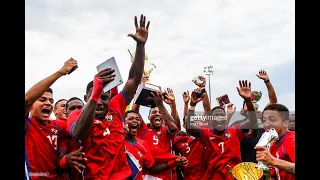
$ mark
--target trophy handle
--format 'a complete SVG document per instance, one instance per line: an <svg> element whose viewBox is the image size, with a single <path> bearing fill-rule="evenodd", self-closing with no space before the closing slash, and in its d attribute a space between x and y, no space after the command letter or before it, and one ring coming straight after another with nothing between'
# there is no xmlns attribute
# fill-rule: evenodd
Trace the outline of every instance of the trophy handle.
<svg viewBox="0 0 320 180"><path fill-rule="evenodd" d="M234 179L232 175L232 172L230 170L231 166L227 165L226 167L226 171L229 176L233 179Z"/></svg>
<svg viewBox="0 0 320 180"><path fill-rule="evenodd" d="M268 180L269 180L270 176L270 170L266 170L264 171L265 179Z"/></svg>

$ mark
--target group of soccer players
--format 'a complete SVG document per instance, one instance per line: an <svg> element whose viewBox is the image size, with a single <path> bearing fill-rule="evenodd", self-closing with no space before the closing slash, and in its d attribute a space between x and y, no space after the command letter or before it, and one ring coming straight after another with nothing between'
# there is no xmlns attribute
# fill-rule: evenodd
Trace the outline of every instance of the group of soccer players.
<svg viewBox="0 0 320 180"><path fill-rule="evenodd" d="M25 95L25 179L66 179L111 180L138 179L171 180L179 179L202 180L210 179L219 180L232 179L228 174L226 166L234 167L243 161L242 142L248 139L260 139L252 133L257 130L260 120L263 125L265 132L274 127L280 139L273 143L270 148L254 146L250 149L256 154L252 162L260 161L271 168L271 179L295 179L295 149L294 116L289 118L289 111L284 105L278 104L274 90L265 71L260 71L258 77L264 80L268 89L270 102L264 109L262 113L258 112L251 89L251 83L246 81L239 81L238 93L244 101L242 112L245 119L231 126L227 126L234 112L233 104L226 104L222 107L218 106L211 109L207 93L201 93L206 84L203 76L203 84L196 83L199 87L190 93L183 93L184 107L184 117L180 120L176 106L176 98L171 88L163 92L158 91L152 94L156 107L151 107L147 119L151 122L146 124L139 112L139 105L133 104L131 110L125 110L133 98L139 85L144 82L143 74L145 51L145 44L148 38L149 21L147 22L145 16L141 15L139 23L136 16L134 21L137 33L128 35L136 41L136 50L127 81L120 93L117 87L107 92L103 91L103 86L114 80L114 69L108 68L99 72L87 86L84 101L77 97L58 100L54 105L53 92L50 86L61 77L78 68L77 60L71 58L66 61L63 67L53 74L32 86ZM209 126L190 126L191 117L195 115L195 107L201 100L205 114L213 116L213 120L208 122ZM51 120L50 116L53 111L57 120ZM169 104L171 111L167 110L164 103ZM181 131L181 120L186 131Z"/></svg>

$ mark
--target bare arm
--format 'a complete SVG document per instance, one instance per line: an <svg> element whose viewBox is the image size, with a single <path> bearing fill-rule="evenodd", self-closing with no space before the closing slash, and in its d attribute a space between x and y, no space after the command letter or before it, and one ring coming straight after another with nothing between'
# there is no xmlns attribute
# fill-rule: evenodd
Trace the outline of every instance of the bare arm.
<svg viewBox="0 0 320 180"><path fill-rule="evenodd" d="M154 101L157 107L158 107L163 119L164 119L165 123L168 127L170 133L172 133L176 132L178 128L176 126L174 122L174 121L173 117L169 114L165 107L163 103L163 96L161 91L156 91L156 94L155 94L151 92Z"/></svg>
<svg viewBox="0 0 320 180"><path fill-rule="evenodd" d="M177 131L178 129L175 123L175 120L173 118L168 112L165 107L163 103L160 105L158 105L159 110L163 118L165 123L168 127L170 133L173 133Z"/></svg>
<svg viewBox="0 0 320 180"><path fill-rule="evenodd" d="M92 123L95 117L95 112L97 105L98 101L100 100L104 85L105 85L114 80L114 69L108 68L106 69L101 71L94 77L93 86L92 92L87 103L82 110L78 118L75 122L75 124L72 128L71 133L72 131L72 136L76 138L81 140L85 140L88 136L90 132L92 125Z"/></svg>
<svg viewBox="0 0 320 180"><path fill-rule="evenodd" d="M194 116L194 110L190 110L190 108L187 114L186 123L186 131L193 135L193 136L198 137L200 136L200 130L201 128L195 125L190 123L190 118ZM205 93L199 98L196 97L196 93L198 90L196 89L191 93L191 97L190 106L195 108L196 104L201 101L204 97L206 93Z"/></svg>
<svg viewBox="0 0 320 180"><path fill-rule="evenodd" d="M239 81L240 88L237 88L239 94L244 100L247 106L248 110L248 119L244 122L242 124L242 128L245 129L249 129L253 127L253 126L257 124L257 117L255 109L251 99L252 95L251 90L251 85L250 81L248 84L247 80L243 81Z"/></svg>
<svg viewBox="0 0 320 180"><path fill-rule="evenodd" d="M133 99L142 77L144 69L145 57L145 44L147 40L148 36L148 30L150 22L149 21L147 25L145 28L146 22L146 17L142 15L141 14L140 23L140 27L138 27L137 18L136 16L135 19L136 33L135 35L131 34L127 35L133 38L137 43L135 56L130 69L128 79L123 89L129 100L130 101Z"/></svg>
<svg viewBox="0 0 320 180"><path fill-rule="evenodd" d="M274 161L273 166L277 168L292 174L295 175L295 163L290 162L280 159L275 158Z"/></svg>
<svg viewBox="0 0 320 180"><path fill-rule="evenodd" d="M25 95L25 117L27 116L30 110L33 103L44 94L53 83L62 76L63 76L69 73L72 69L77 67L77 61L72 58L68 59L70 60L67 60L62 68L53 74L44 79L37 83L29 89Z"/></svg>
<svg viewBox="0 0 320 180"><path fill-rule="evenodd" d="M209 112L207 111L211 111L211 107L208 95L206 94L208 93L206 93L202 101L203 103L203 105L204 111Z"/></svg>
<svg viewBox="0 0 320 180"><path fill-rule="evenodd" d="M182 94L183 95L184 105L183 117L184 119L187 115L188 111L188 104L190 100L189 91L187 91Z"/></svg>
<svg viewBox="0 0 320 180"><path fill-rule="evenodd" d="M76 122L72 129L72 136L76 138L81 140L85 140L88 136L90 132L94 118L95 118L95 110L97 105L97 101L90 99L89 100L86 105L85 105Z"/></svg>
<svg viewBox="0 0 320 180"><path fill-rule="evenodd" d="M170 168L168 164L169 163L159 163L157 164L156 164L150 168L148 169L146 170L151 173L158 174Z"/></svg>
<svg viewBox="0 0 320 180"><path fill-rule="evenodd" d="M171 111L171 115L174 120L174 122L179 131L181 130L180 120L176 106L175 99L175 97L172 89L168 88L167 87L167 91L165 91L164 95L166 98L164 100L166 103L170 105Z"/></svg>
<svg viewBox="0 0 320 180"><path fill-rule="evenodd" d="M270 79L267 74L266 71L262 70L260 71L259 72L259 76L257 73L257 77L263 80L264 80L265 83L268 90L269 102L269 104L276 103L277 103L277 97L274 89L270 81Z"/></svg>

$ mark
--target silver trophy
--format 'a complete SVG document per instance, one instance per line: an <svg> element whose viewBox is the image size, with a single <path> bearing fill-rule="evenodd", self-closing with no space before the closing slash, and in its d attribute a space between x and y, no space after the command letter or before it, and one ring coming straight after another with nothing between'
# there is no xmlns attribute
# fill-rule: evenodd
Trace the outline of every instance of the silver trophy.
<svg viewBox="0 0 320 180"><path fill-rule="evenodd" d="M256 145L256 146L260 146L265 147L268 149L269 152L270 148L270 147L273 142L278 140L279 138L277 133L275 129L273 128L272 128L268 131L263 133L261 137ZM261 162L259 161L256 166L259 169L266 170L270 170L268 166L267 166Z"/></svg>

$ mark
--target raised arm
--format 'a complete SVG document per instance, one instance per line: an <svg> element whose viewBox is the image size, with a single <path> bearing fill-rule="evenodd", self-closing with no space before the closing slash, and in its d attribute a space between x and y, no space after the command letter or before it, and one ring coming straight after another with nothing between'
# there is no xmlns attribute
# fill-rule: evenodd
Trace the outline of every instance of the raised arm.
<svg viewBox="0 0 320 180"><path fill-rule="evenodd" d="M265 83L268 90L269 101L268 105L269 104L277 103L277 97L274 89L270 81L270 78L268 76L266 71L262 70L258 72L260 73L259 74L255 75L259 78L263 80L264 80Z"/></svg>
<svg viewBox="0 0 320 180"><path fill-rule="evenodd" d="M156 91L156 94L155 94L151 92L154 101L157 107L158 107L161 114L163 118L165 123L168 127L170 133L175 133L178 129L174 122L174 121L173 117L169 114L165 107L163 103L163 96L161 91Z"/></svg>
<svg viewBox="0 0 320 180"><path fill-rule="evenodd" d="M208 112L211 111L211 107L209 98L207 94L208 93L206 93L202 101L203 105L204 111ZM202 76L198 76L198 79L202 81L204 81L200 84L199 82L195 81L194 82L200 89L201 87L201 89L206 87L206 78Z"/></svg>
<svg viewBox="0 0 320 180"><path fill-rule="evenodd" d="M248 115L248 119L244 122L242 124L242 128L245 129L250 129L257 124L257 117L256 113L252 100L251 83L246 80L244 81L245 80L240 81L239 79L239 84L240 88L237 87L237 90L239 94L244 100L247 106L248 112L247 110Z"/></svg>
<svg viewBox="0 0 320 180"><path fill-rule="evenodd" d="M188 111L188 104L190 100L189 91L187 91L182 94L183 96L184 106L183 117L184 119L187 115Z"/></svg>
<svg viewBox="0 0 320 180"><path fill-rule="evenodd" d="M71 117L72 113L68 116L68 121L75 121L75 123L71 130L72 134L72 136L76 138L81 140L85 140L88 136L92 126L92 123L95 117L95 112L97 105L97 104L100 99L102 95L104 85L105 85L114 80L114 69L108 68L106 69L101 71L94 77L93 86L91 94L87 94L90 95L89 99L87 103L81 112L78 118L77 116L76 119L71 120L72 116ZM101 98L105 98L104 96ZM106 97L109 98L110 100L110 97Z"/></svg>
<svg viewBox="0 0 320 180"><path fill-rule="evenodd" d="M190 124L190 119L195 113L195 107L199 101L200 102L203 99L206 93L205 93L199 98L198 99L196 94L199 93L198 89L195 89L191 94L190 108L187 114L186 123L186 131L193 135L193 136L198 137L200 136L200 129L202 129L194 124Z"/></svg>
<svg viewBox="0 0 320 180"><path fill-rule="evenodd" d="M173 92L172 89L168 88L167 89L164 94L165 98L164 101L168 104L170 105L171 111L171 116L173 117L175 124L179 131L181 130L181 127L180 118L178 114L178 112L176 106L175 97Z"/></svg>
<svg viewBox="0 0 320 180"><path fill-rule="evenodd" d="M63 67L56 72L44 79L40 81L34 85L29 89L25 95L25 117L27 117L33 103L44 94L51 85L59 78L69 73L72 69L76 69L78 67L77 65L77 61L72 58L71 58L65 62Z"/></svg>
<svg viewBox="0 0 320 180"><path fill-rule="evenodd" d="M128 34L128 36L132 37L137 43L135 56L130 69L128 79L123 89L128 98L129 102L132 100L136 92L136 90L141 80L143 73L144 69L145 57L145 44L148 38L148 30L150 22L148 21L147 26L146 23L146 17L142 15L141 14L140 21L140 26L138 26L137 17L134 18L136 30L136 34Z"/></svg>

